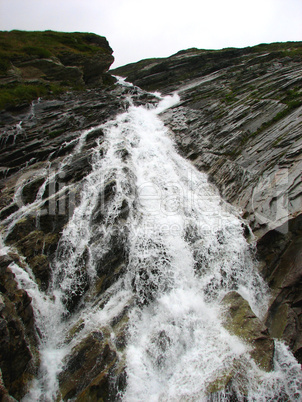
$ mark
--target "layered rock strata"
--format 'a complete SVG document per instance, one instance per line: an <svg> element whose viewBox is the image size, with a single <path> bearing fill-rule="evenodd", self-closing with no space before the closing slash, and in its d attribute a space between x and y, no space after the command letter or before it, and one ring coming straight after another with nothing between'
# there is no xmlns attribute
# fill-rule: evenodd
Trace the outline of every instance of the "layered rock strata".
<svg viewBox="0 0 302 402"><path fill-rule="evenodd" d="M235 206L249 225L246 235L257 240L257 254L260 271L271 287L271 303L266 322L272 336L285 340L301 362L301 332L302 328L301 293L301 246L302 186L301 182L302 160L302 42L264 45L243 49L225 49L217 52L189 49L164 59L151 59L121 67L113 71L145 89L167 92L177 91L181 98L180 103L162 114L162 119L170 128L179 151L199 169L206 172L219 189L222 197Z"/></svg>

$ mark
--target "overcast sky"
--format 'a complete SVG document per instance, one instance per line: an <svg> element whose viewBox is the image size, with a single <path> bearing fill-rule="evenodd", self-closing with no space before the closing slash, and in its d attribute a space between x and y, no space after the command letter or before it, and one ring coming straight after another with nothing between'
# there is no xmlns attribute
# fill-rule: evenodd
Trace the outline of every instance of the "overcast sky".
<svg viewBox="0 0 302 402"><path fill-rule="evenodd" d="M207 49L220 49L226 47L240 47L251 46L261 43L296 41L302 41L302 0L181 0L36 0L0 0L0 30L10 30L14 29L27 30L54 30L70 32L92 32L106 37L114 51L115 67L146 58L155 57L166 57L180 50L192 47Z"/></svg>

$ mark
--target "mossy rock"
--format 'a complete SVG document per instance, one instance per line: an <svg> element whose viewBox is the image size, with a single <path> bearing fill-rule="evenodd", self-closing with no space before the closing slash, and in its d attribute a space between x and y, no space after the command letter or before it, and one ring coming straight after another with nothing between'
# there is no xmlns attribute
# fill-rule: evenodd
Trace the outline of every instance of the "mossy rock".
<svg viewBox="0 0 302 402"><path fill-rule="evenodd" d="M21 219L16 223L11 231L8 235L6 239L6 244L11 244L16 242L25 237L32 232L36 230L36 217L32 216L28 216Z"/></svg>
<svg viewBox="0 0 302 402"><path fill-rule="evenodd" d="M66 343L70 343L73 338L82 330L85 326L84 320L81 318L76 324L72 326L72 327L68 332L66 336L65 341Z"/></svg>
<svg viewBox="0 0 302 402"><path fill-rule="evenodd" d="M61 396L64 401L73 398L78 401L86 401L115 400L110 398L114 393L112 382L114 369L118 362L118 357L108 340L108 334L100 330L92 333L85 338L73 348L70 356L69 356L64 370L59 377L60 388Z"/></svg>
<svg viewBox="0 0 302 402"><path fill-rule="evenodd" d="M227 294L224 298L222 302L225 307L224 324L225 328L231 333L242 339L247 343L252 346L251 356L260 368L266 371L271 371L273 367L274 347L274 340L269 336L267 328L253 312L250 307L248 302L244 299L236 292L234 291Z"/></svg>
<svg viewBox="0 0 302 402"><path fill-rule="evenodd" d="M34 202L36 198L38 190L44 182L45 179L40 177L36 177L38 178L35 178L24 186L22 192L22 202L23 200L25 204L29 204Z"/></svg>
<svg viewBox="0 0 302 402"><path fill-rule="evenodd" d="M48 233L46 234L42 231L38 230L34 230L26 236L17 242L16 245L20 252L26 257L30 258L35 256L39 254L46 254L53 253L56 249L57 244L59 240L60 236L58 233Z"/></svg>
<svg viewBox="0 0 302 402"><path fill-rule="evenodd" d="M30 266L42 290L46 290L48 286L50 278L50 261L52 253L56 250L57 244L60 236L56 233L50 233L46 234L42 231L34 230L26 236L18 241L16 244L18 250L25 258L26 256L26 261Z"/></svg>
<svg viewBox="0 0 302 402"><path fill-rule="evenodd" d="M222 390L226 388L227 386L231 381L233 377L234 373L233 369L230 369L223 373L214 381L209 384L207 388L207 392L210 394L213 394Z"/></svg>
<svg viewBox="0 0 302 402"><path fill-rule="evenodd" d="M40 286L42 290L46 290L48 287L48 285L50 277L50 270L49 261L47 256L43 254L39 254L39 255L34 256L29 262L33 272L38 282L40 282Z"/></svg>

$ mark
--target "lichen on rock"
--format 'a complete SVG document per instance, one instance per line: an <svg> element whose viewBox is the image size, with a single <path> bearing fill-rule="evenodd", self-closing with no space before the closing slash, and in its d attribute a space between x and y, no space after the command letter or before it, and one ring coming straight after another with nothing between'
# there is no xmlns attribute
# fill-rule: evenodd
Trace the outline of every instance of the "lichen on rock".
<svg viewBox="0 0 302 402"><path fill-rule="evenodd" d="M252 347L250 354L260 368L266 371L270 371L273 367L274 345L274 341L270 336L266 327L256 316L251 309L247 301L242 298L237 292L234 291L227 294L222 301L222 303L225 307L224 318L225 326L228 331L240 338Z"/></svg>

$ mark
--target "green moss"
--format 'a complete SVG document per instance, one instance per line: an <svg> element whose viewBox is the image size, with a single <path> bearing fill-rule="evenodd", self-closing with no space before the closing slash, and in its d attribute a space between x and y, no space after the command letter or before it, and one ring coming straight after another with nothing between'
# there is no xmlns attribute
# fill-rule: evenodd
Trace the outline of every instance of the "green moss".
<svg viewBox="0 0 302 402"><path fill-rule="evenodd" d="M111 56L111 51L106 38L90 33L66 33L50 31L40 32L15 31L5 32L0 31L0 78L6 78L9 70L13 65L16 68L26 62L36 59L57 59L61 60L65 55L78 55L86 57L92 57L98 54L106 54ZM41 96L56 95L67 90L82 90L83 88L77 87L75 88L73 82L66 81L60 85L55 84L51 84L42 80L38 83L26 85L16 81L20 78L16 78L15 83L3 84L0 88L0 109L16 107L27 104ZM12 77L9 77L10 81Z"/></svg>
<svg viewBox="0 0 302 402"><path fill-rule="evenodd" d="M225 96L224 100L225 102L231 104L229 103L233 103L237 101L237 99L235 93L232 91L227 94Z"/></svg>
<svg viewBox="0 0 302 402"><path fill-rule="evenodd" d="M257 131L256 131L251 135L254 137L278 122L284 118L288 115L293 112L293 110L301 106L302 104L302 100L298 99L299 100L294 100L288 101L286 102L287 106L287 107L278 113L270 120L264 123L259 127Z"/></svg>
<svg viewBox="0 0 302 402"><path fill-rule="evenodd" d="M13 107L17 107L21 105L28 105L34 100L40 97L47 97L60 94L65 92L70 89L75 90L83 90L83 88L76 86L68 87L67 85L49 84L44 84L19 84L12 86L7 85L0 90L0 109L8 109Z"/></svg>
<svg viewBox="0 0 302 402"><path fill-rule="evenodd" d="M51 138L55 138L59 136L65 132L65 129L61 129L53 131L49 133L48 132L48 136Z"/></svg>
<svg viewBox="0 0 302 402"><path fill-rule="evenodd" d="M2 52L0 52L0 75L5 74L9 68L10 66L10 62L6 55Z"/></svg>
<svg viewBox="0 0 302 402"><path fill-rule="evenodd" d="M273 143L273 147L277 147L280 142L282 141L283 137L284 136L281 136L277 138Z"/></svg>
<svg viewBox="0 0 302 402"><path fill-rule="evenodd" d="M21 104L28 104L33 100L45 95L49 92L45 86L41 85L34 85L20 84L11 88L7 86L7 87L0 91L0 109L4 109L4 108L17 106Z"/></svg>
<svg viewBox="0 0 302 402"><path fill-rule="evenodd" d="M274 342L268 335L266 327L253 313L247 301L242 298L237 292L231 292L224 297L223 302L224 305L228 306L227 312L225 319L224 326L231 334L235 335L251 345L253 349L250 353L251 356L258 365L265 371L270 371L272 367L272 362L274 351Z"/></svg>
<svg viewBox="0 0 302 402"><path fill-rule="evenodd" d="M98 52L107 52L107 42L105 38L91 33L67 33L51 31L46 31L42 32L36 31L22 31L15 30L8 32L4 31L0 32L0 52L7 58L15 60L26 60L28 56L49 57L57 57L62 52L84 53L92 55Z"/></svg>
<svg viewBox="0 0 302 402"><path fill-rule="evenodd" d="M232 378L234 375L234 370L232 366L229 370L225 370L217 379L209 384L207 388L207 392L212 394L222 390L225 389L228 384L232 379Z"/></svg>
<svg viewBox="0 0 302 402"><path fill-rule="evenodd" d="M27 46L22 49L24 53L25 53L31 56L35 56L39 58L48 58L52 56L52 53L48 50L44 48L32 46Z"/></svg>

